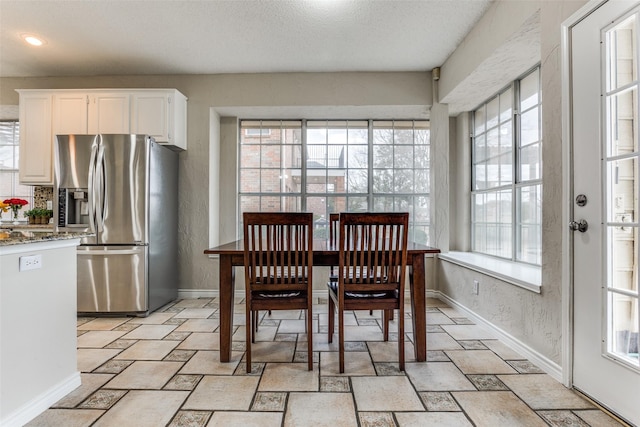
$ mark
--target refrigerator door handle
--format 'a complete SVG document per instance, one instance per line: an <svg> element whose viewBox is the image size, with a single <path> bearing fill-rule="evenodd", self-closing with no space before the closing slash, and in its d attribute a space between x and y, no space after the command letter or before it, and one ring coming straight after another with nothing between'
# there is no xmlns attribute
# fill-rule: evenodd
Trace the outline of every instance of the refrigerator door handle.
<svg viewBox="0 0 640 427"><path fill-rule="evenodd" d="M126 255L139 254L141 251L141 249L132 249L114 250L106 249L102 250L94 249L88 250L84 250L79 247L77 253L78 256L85 256L108 255Z"/></svg>
<svg viewBox="0 0 640 427"><path fill-rule="evenodd" d="M96 231L96 222L95 218L96 208L95 178L95 173L97 153L98 147L94 144L91 150L91 155L89 165L88 184L88 188L90 200L88 202L89 219L91 231L94 232Z"/></svg>
<svg viewBox="0 0 640 427"><path fill-rule="evenodd" d="M104 148L100 143L98 150L96 165L96 178L94 182L94 194L96 206L96 215L97 231L103 231L104 219L105 197L104 190L105 192L104 183Z"/></svg>

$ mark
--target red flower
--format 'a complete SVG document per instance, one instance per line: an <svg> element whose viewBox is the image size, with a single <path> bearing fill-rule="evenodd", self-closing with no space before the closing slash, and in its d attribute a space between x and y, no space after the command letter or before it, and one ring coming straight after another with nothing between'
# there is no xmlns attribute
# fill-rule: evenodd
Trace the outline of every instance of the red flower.
<svg viewBox="0 0 640 427"><path fill-rule="evenodd" d="M18 198L12 198L10 199L6 199L2 202L9 205L10 205L11 208L15 210L15 209L19 209L23 206L29 204L26 200Z"/></svg>

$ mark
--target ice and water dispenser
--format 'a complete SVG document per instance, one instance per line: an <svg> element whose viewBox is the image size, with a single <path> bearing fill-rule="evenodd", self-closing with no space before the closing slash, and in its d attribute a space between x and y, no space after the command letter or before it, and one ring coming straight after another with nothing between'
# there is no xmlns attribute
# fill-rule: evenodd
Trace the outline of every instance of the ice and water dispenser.
<svg viewBox="0 0 640 427"><path fill-rule="evenodd" d="M57 223L58 227L78 227L87 228L90 224L89 216L88 193L88 189L78 189L58 188L58 202Z"/></svg>

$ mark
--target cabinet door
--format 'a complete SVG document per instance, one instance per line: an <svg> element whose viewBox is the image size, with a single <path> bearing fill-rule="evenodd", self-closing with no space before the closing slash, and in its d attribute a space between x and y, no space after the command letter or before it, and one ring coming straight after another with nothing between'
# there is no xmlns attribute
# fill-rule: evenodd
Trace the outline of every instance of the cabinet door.
<svg viewBox="0 0 640 427"><path fill-rule="evenodd" d="M126 134L130 133L130 97L128 93L101 93L97 94L90 94L89 98L88 121L88 134L104 133L119 134Z"/></svg>
<svg viewBox="0 0 640 427"><path fill-rule="evenodd" d="M52 165L53 153L52 124L52 95L48 94L20 94L19 106L20 134L20 146L19 175L20 183L32 185L36 184L47 185L53 185L53 169Z"/></svg>
<svg viewBox="0 0 640 427"><path fill-rule="evenodd" d="M69 93L55 93L53 97L53 136L61 134L86 134L88 131L88 97L86 93L71 92Z"/></svg>
<svg viewBox="0 0 640 427"><path fill-rule="evenodd" d="M171 100L169 94L165 92L155 92L150 92L134 93L132 101L132 112L131 129L132 133L151 135L157 142L172 142L170 124L171 113L170 104Z"/></svg>

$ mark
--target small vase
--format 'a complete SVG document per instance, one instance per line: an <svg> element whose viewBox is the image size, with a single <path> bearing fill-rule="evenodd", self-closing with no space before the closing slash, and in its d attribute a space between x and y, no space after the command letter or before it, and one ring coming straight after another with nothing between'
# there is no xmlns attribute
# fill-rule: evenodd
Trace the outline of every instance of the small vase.
<svg viewBox="0 0 640 427"><path fill-rule="evenodd" d="M19 210L15 209L13 211L13 223L14 225L18 225L19 224L18 217L18 211Z"/></svg>

